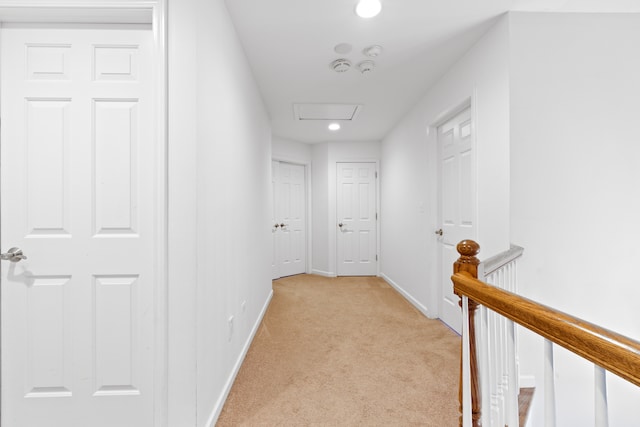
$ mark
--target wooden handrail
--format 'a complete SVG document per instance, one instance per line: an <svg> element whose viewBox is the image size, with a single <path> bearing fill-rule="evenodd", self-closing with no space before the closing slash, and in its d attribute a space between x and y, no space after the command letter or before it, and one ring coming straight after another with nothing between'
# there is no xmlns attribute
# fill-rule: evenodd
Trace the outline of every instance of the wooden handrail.
<svg viewBox="0 0 640 427"><path fill-rule="evenodd" d="M640 387L640 342L528 299L485 283L473 277L468 271L455 272L452 278L455 294L467 296L470 300L502 315L576 354Z"/></svg>

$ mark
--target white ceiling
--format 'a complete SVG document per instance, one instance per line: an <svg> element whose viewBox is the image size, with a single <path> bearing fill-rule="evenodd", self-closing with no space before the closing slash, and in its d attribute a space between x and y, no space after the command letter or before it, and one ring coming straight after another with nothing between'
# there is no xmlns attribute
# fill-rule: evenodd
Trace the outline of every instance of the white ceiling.
<svg viewBox="0 0 640 427"><path fill-rule="evenodd" d="M356 0L225 0L245 49L272 120L273 135L307 143L330 141L366 141L382 139L401 118L425 93L430 86L503 14L511 10L576 12L640 12L640 0L382 0L383 8L379 16L366 20L354 15ZM330 132L325 121L297 121L294 116L294 103L362 104L363 108L353 122L343 122L339 132ZM362 75L354 65L366 58L361 51L371 44L383 45L384 51L375 61L377 67L370 73ZM332 61L342 57L352 60L354 67L345 73L336 73L329 66ZM353 52L342 55L334 52L334 46L342 42L353 44Z"/></svg>

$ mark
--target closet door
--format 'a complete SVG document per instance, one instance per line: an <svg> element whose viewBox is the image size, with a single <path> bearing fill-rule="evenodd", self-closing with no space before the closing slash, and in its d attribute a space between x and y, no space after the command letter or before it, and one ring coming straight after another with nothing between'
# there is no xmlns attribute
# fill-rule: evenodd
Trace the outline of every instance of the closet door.
<svg viewBox="0 0 640 427"><path fill-rule="evenodd" d="M157 149L153 129L152 29L92 28L88 25L63 27L18 25L2 28L1 62L2 145L1 149L2 193L2 250L16 253L18 247L25 253L2 261L1 295L2 333L2 426L93 427L142 427L154 425L154 398L155 272L154 253L157 240L155 181Z"/></svg>
<svg viewBox="0 0 640 427"><path fill-rule="evenodd" d="M274 278L306 273L306 207L305 178L305 166L295 164L273 161L274 207L273 211L274 219L272 229L274 237L273 274Z"/></svg>
<svg viewBox="0 0 640 427"><path fill-rule="evenodd" d="M377 179L375 163L337 163L337 201L336 205L337 213L337 276L373 276L377 274L377 214L376 189Z"/></svg>
<svg viewBox="0 0 640 427"><path fill-rule="evenodd" d="M277 175L279 171L279 161L272 161L272 198L273 196L271 213L272 235L272 279L276 279L280 277L279 264L279 241L280 235L279 230L280 228L278 214L277 191L278 193L278 180Z"/></svg>

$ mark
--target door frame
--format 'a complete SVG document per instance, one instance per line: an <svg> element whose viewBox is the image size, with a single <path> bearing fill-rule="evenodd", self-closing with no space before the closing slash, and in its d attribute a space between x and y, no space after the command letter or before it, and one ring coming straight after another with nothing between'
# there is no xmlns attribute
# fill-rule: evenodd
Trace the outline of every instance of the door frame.
<svg viewBox="0 0 640 427"><path fill-rule="evenodd" d="M168 82L167 63L168 59L167 26L167 0L133 0L125 2L113 2L94 0L85 0L81 2L54 0L46 4L36 0L0 0L0 22L36 22L40 24L70 23L77 24L133 24L140 23L151 24L153 37L154 101L154 135L157 146L155 180L155 210L156 214L155 235L154 272L156 279L154 310L154 347L153 351L154 363L154 425L160 427L168 426L168 248L167 244L168 228L168 161L167 157L168 141L167 125L168 121ZM145 22L138 22L144 17ZM3 393L0 389L0 400Z"/></svg>
<svg viewBox="0 0 640 427"><path fill-rule="evenodd" d="M306 247L305 274L311 274L312 270L312 207L312 188L311 183L312 173L311 168L312 166L310 161L302 161L289 158L285 156L272 156L272 163L274 161L287 163L295 165L303 166L305 170L304 177L305 175L305 225ZM271 200L273 201L275 195L272 194Z"/></svg>
<svg viewBox="0 0 640 427"><path fill-rule="evenodd" d="M437 205L435 218L436 222L431 229L435 232L442 225L442 172L440 162L441 150L438 132L438 128L468 108L470 111L472 127L472 132L471 139L473 148L474 182L474 191L476 195L475 202L475 216L474 220L476 225L475 230L476 236L478 232L477 220L478 218L478 187L477 172L478 168L477 159L477 94L474 88L472 95L466 97L461 101L452 105L451 107L444 109L428 127L427 134L431 135L435 144L436 164L435 170L436 174L435 180L436 186L435 190ZM442 253L440 240L436 238L436 244L435 248L437 261L436 286L435 293L437 300L437 314L438 318L442 318L442 285L446 277L450 276L452 271L445 272L442 265Z"/></svg>
<svg viewBox="0 0 640 427"><path fill-rule="evenodd" d="M329 259L334 261L331 267L333 273L333 277L338 277L338 254L337 249L338 241L337 237L338 233L338 225L339 220L337 217L338 194L337 187L337 165L340 163L375 163L376 178L375 181L376 186L375 190L376 198L376 212L378 216L376 222L376 253L377 257L376 264L376 276L380 277L380 266L381 262L380 255L381 232L380 231L381 217L380 182L381 178L380 169L380 159L369 159L337 158L332 161L332 170L329 181L334 180L329 189L334 193L329 195L329 217L330 215L329 225L334 228L334 233L329 233L330 239L329 247L332 252Z"/></svg>

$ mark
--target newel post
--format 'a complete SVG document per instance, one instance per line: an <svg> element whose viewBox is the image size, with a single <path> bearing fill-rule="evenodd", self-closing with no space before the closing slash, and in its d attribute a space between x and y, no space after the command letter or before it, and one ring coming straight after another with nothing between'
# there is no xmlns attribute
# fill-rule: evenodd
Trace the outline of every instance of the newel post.
<svg viewBox="0 0 640 427"><path fill-rule="evenodd" d="M479 381L475 329L475 315L478 304L474 301L468 300L469 322L470 371L472 414L472 427L479 427L481 412L481 400L479 390ZM467 272L474 278L478 278L478 266L480 262L476 256L480 250L479 244L472 240L463 240L457 246L457 250L460 255L459 259L454 264L452 273ZM459 397L460 405L460 426L462 426L462 405L463 400L462 365L463 361L461 356ZM460 306L462 306L462 297L461 296Z"/></svg>

